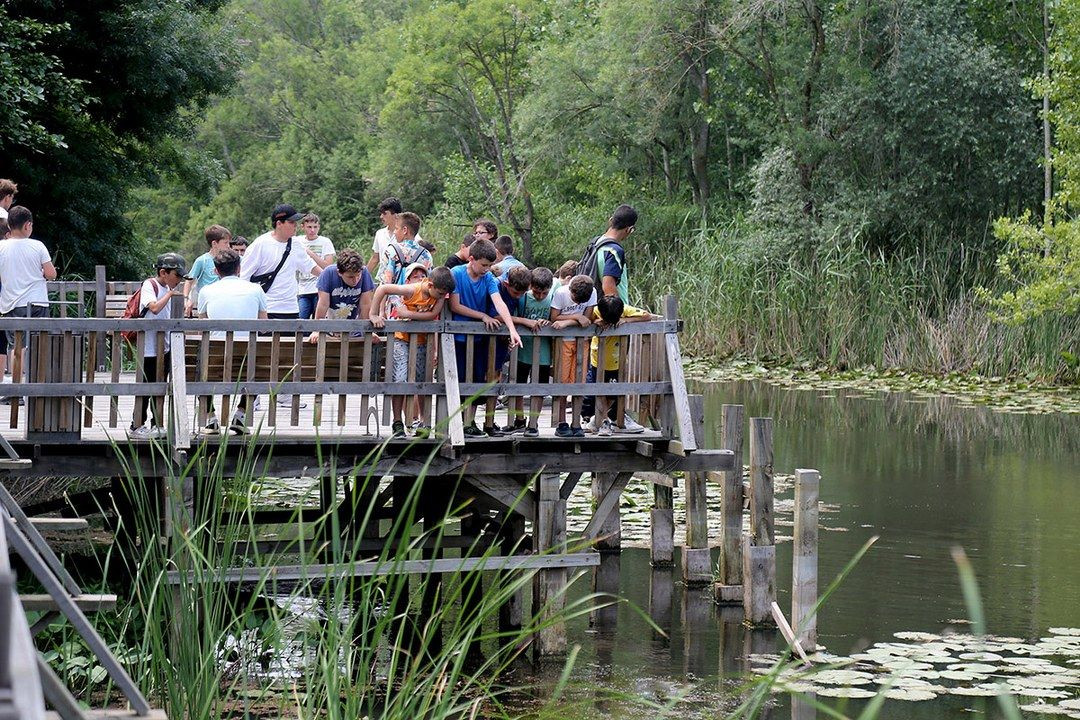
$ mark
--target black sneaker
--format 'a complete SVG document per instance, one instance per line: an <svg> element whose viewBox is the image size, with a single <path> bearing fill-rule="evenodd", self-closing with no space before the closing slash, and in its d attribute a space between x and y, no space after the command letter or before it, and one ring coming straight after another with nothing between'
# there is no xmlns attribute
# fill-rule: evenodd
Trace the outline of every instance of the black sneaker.
<svg viewBox="0 0 1080 720"><path fill-rule="evenodd" d="M580 427L571 428L571 436L575 438L581 438L585 437L584 430Z"/></svg>
<svg viewBox="0 0 1080 720"><path fill-rule="evenodd" d="M430 437L432 433L432 429L428 426L423 424L415 425L413 429L414 437L420 439L424 439Z"/></svg>
<svg viewBox="0 0 1080 720"><path fill-rule="evenodd" d="M406 434L404 424L402 421L394 421L392 424L392 429L391 438L402 438L406 437Z"/></svg>
<svg viewBox="0 0 1080 720"><path fill-rule="evenodd" d="M557 425L555 432L555 436L564 438L573 437L573 433L568 423L562 422Z"/></svg>
<svg viewBox="0 0 1080 720"><path fill-rule="evenodd" d="M483 431L487 436L494 437L501 437L506 434L503 430L496 425L491 426L484 426Z"/></svg>
<svg viewBox="0 0 1080 720"><path fill-rule="evenodd" d="M520 423L508 424L502 428L502 433L505 435L511 435L523 433L526 427L526 423L522 422Z"/></svg>
<svg viewBox="0 0 1080 720"><path fill-rule="evenodd" d="M526 427L523 432L523 436L527 438L535 438L539 436L538 428L532 427Z"/></svg>
<svg viewBox="0 0 1080 720"><path fill-rule="evenodd" d="M463 436L470 438L482 438L487 437L487 433L482 430L473 423L464 428Z"/></svg>

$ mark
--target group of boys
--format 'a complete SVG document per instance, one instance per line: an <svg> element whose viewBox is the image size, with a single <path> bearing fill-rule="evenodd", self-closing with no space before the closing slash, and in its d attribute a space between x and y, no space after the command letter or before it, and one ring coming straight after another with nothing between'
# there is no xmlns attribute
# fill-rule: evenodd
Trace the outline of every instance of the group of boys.
<svg viewBox="0 0 1080 720"><path fill-rule="evenodd" d="M422 321L438 319L447 301L454 321L482 321L487 329L507 328L508 336L476 335L471 352L464 333L455 334L455 359L459 381L483 384L496 380L512 349L519 348L517 367L506 370L518 383L551 382L553 366L559 368L559 383L612 381L617 377L619 356L616 340L592 337L586 369L578 361L577 344L586 338L531 337L542 328L603 327L655 318L650 313L628 306L624 241L634 229L638 213L627 204L617 208L599 242L596 277L575 273L576 261L567 261L555 272L545 267L529 268L514 256L514 242L490 220L480 218L442 267L433 267L432 246L420 237L420 217L404 210L397 198L387 198L377 208L384 226L376 234L368 262L351 248L337 252L314 213L302 214L286 203L273 208L269 230L250 243L220 225L210 225L204 234L208 250L194 262L189 274L183 256L170 252L157 257L153 275L140 286L139 317L171 318L174 296L184 297L184 315L213 319L368 319L381 330L387 319ZM0 179L0 315L40 317L48 314L47 282L57 274L45 245L31 238L33 218L29 210L12 204L18 188L9 180ZM558 437L581 437L587 432L611 435L618 423L626 433L644 430L630 416L616 417L605 396L585 399L566 421L567 397L554 398ZM519 433L535 438L543 396L532 396L526 414L522 398L513 399L503 428L489 412L482 430L476 423L476 410L486 399L478 396L465 409L465 435L472 438ZM390 357L392 382L401 383L430 380L422 374L429 365L426 334L396 332ZM407 422L417 437L429 434L429 398L391 397L393 435L407 436ZM140 381L157 382L169 377L169 334L144 333ZM137 397L130 432L133 437L163 438L161 398ZM247 433L252 400L242 397L227 426L235 433ZM4 368L12 333L0 333L0 374ZM205 432L221 430L211 402ZM488 342L495 343L495 365L489 368ZM320 333L315 330L306 340L317 344ZM147 427L148 408L152 409L153 423ZM517 328L529 330L523 339Z"/></svg>

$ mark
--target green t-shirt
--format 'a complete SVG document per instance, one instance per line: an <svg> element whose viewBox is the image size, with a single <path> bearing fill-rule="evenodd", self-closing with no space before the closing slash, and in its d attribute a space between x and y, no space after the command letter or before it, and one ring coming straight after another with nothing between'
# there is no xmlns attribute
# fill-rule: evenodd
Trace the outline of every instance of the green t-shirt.
<svg viewBox="0 0 1080 720"><path fill-rule="evenodd" d="M551 338L535 338L530 330L524 328L520 334L522 341L522 347L518 354L518 363L531 365L533 357L533 342L539 343L539 361L542 366L550 366L552 361L551 356ZM549 291L544 300L535 300L531 289L519 299L517 316L535 320L550 318L553 291Z"/></svg>

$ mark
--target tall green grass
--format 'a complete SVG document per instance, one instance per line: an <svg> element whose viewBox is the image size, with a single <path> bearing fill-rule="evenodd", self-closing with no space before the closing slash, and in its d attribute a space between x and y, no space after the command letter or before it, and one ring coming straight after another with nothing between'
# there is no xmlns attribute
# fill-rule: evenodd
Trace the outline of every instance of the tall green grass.
<svg viewBox="0 0 1080 720"><path fill-rule="evenodd" d="M986 281L986 264L926 243L926 251L902 257L868 252L858 236L838 233L811 248L793 249L786 257L753 256L746 240L747 229L738 221L724 226L681 230L670 244L651 243L639 245L631 257L632 283L641 301L656 307L662 294L674 293L680 300L680 313L686 322L684 345L699 355L721 358L743 356L781 364L807 363L839 369L870 367L881 369L899 368L928 374L973 373L989 376L1017 376L1075 382L1075 370L1063 354L1080 348L1080 318L1045 318L1017 327L995 323L975 298L973 287Z"/></svg>
<svg viewBox="0 0 1080 720"><path fill-rule="evenodd" d="M413 527L423 507L424 476L409 484L395 517L382 519L385 541L377 551L360 547L365 535L372 535L380 521L374 498L381 479L370 471L387 449L381 446L355 468L331 469L356 486L347 514L356 521L347 529L336 512L305 525L301 517L276 529L285 546L259 550L269 528L254 525L250 514L230 512L256 506L255 480L265 475L266 455L248 444L234 474L226 473L225 455L213 445L198 447L170 487L191 483L196 489L194 505L170 518L176 533L173 543L162 542L155 519L160 500L148 482L132 470L126 482L140 539L122 635L138 648L132 673L157 706L164 706L170 716L199 720L239 714L308 718L395 718L504 717L504 699L521 688L512 671L540 627L586 613L597 605L592 594L575 600L546 620L525 616L522 628L499 628L499 609L517 593L531 587L532 573L465 572L439 577L395 573L404 560L433 556L425 541L439 548L461 507L450 508L446 516L425 519L422 533ZM318 562L331 568L302 584L277 584L268 566L275 564L313 567ZM240 589L223 581L229 567L263 567L259 580ZM344 570L350 563L377 559L388 572L372 577L348 577ZM557 671L542 694L555 703L568 678L573 651L560 677ZM488 558L499 551L498 545L477 543L461 553ZM165 582L168 570L185 571L178 585ZM277 678L269 680L266 666L276 667Z"/></svg>

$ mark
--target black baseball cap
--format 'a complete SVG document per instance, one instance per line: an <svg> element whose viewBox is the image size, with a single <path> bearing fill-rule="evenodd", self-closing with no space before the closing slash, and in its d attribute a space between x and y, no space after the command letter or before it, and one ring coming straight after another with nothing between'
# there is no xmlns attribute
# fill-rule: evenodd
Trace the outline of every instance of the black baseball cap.
<svg viewBox="0 0 1080 720"><path fill-rule="evenodd" d="M305 216L301 213L297 212L295 208L288 204L280 204L275 207L270 216L272 225L277 222L286 221L294 221L298 222Z"/></svg>
<svg viewBox="0 0 1080 720"><path fill-rule="evenodd" d="M155 269L176 270L185 279L193 279L186 272L186 261L179 253L169 252L158 256L155 263Z"/></svg>

